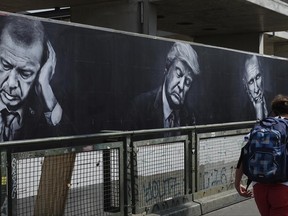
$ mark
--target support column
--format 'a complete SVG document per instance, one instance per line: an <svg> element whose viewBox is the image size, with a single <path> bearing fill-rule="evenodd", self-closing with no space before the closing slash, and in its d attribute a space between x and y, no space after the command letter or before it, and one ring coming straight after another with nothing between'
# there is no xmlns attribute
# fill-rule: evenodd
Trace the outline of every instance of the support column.
<svg viewBox="0 0 288 216"><path fill-rule="evenodd" d="M149 0L142 0L144 1L140 2L141 8L141 17L142 29L142 33L149 35L156 35L157 33L157 12L155 7L150 3L149 4Z"/></svg>
<svg viewBox="0 0 288 216"><path fill-rule="evenodd" d="M265 53L264 48L265 48L264 45L264 33L260 33L259 38L259 53L261 54L265 54L264 51Z"/></svg>
<svg viewBox="0 0 288 216"><path fill-rule="evenodd" d="M265 48L264 53L269 55L273 55L281 57L288 58L288 33L284 31L282 32L269 32L265 34Z"/></svg>
<svg viewBox="0 0 288 216"><path fill-rule="evenodd" d="M84 5L80 5L76 7L71 7L71 21L73 22L91 25L109 28L131 32L148 34L152 35L156 35L157 21L156 8L147 0L139 1L115 2L103 3Z"/></svg>

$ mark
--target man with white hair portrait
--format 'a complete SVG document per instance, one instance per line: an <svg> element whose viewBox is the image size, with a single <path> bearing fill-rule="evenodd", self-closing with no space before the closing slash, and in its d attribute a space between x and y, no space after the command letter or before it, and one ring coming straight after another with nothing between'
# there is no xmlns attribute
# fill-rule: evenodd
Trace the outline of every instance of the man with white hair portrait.
<svg viewBox="0 0 288 216"><path fill-rule="evenodd" d="M163 128L169 128L183 126L194 125L195 123L194 113L185 106L185 101L187 94L191 87L196 76L200 74L200 70L198 60L198 55L189 43L175 42L172 46L167 55L163 81L161 86L152 91L144 93L136 97L132 104L128 119L130 123L130 129L140 129Z"/></svg>

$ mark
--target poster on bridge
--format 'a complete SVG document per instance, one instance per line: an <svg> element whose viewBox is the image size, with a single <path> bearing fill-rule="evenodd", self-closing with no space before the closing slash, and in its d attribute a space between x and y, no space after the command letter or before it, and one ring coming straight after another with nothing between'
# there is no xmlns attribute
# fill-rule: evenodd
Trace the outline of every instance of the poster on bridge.
<svg viewBox="0 0 288 216"><path fill-rule="evenodd" d="M79 135L97 133L103 130L131 130L161 128L244 121L259 119L269 115L271 99L277 94L288 94L287 82L288 78L288 60L237 51L180 41L121 32L89 26L41 19L17 15L1 14L0 19L0 117L0 141L72 135Z"/></svg>

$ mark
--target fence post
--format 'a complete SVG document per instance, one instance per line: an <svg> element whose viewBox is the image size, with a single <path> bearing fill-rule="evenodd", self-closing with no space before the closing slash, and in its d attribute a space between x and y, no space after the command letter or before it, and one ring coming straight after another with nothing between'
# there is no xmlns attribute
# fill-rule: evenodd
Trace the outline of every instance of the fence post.
<svg viewBox="0 0 288 216"><path fill-rule="evenodd" d="M191 175L192 181L192 193L198 192L196 191L200 188L198 188L198 167L197 169L198 161L197 163L198 159L198 149L197 136L196 129L193 129L191 132L191 167L192 177Z"/></svg>
<svg viewBox="0 0 288 216"><path fill-rule="evenodd" d="M124 154L123 152L124 160L124 166L121 168L123 168L124 178L123 187L124 185L124 204L125 206L124 211L124 215L132 215L132 174L131 176L132 164L130 155L131 153L131 137L130 135L126 135L124 143Z"/></svg>
<svg viewBox="0 0 288 216"><path fill-rule="evenodd" d="M191 133L189 130L188 135L188 140L185 141L185 194L191 194L193 191L193 186L194 182L193 175L193 147L192 149L193 130Z"/></svg>
<svg viewBox="0 0 288 216"><path fill-rule="evenodd" d="M8 215L8 200L7 183L7 153L5 150L1 149L0 153L1 161L1 167L0 165L1 170L0 174L1 184L1 204L1 210L0 214L7 215Z"/></svg>

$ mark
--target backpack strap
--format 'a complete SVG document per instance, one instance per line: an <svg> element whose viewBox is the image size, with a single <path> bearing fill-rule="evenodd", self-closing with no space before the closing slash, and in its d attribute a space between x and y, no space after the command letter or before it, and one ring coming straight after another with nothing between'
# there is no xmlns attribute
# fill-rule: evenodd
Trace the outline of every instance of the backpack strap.
<svg viewBox="0 0 288 216"><path fill-rule="evenodd" d="M284 123L285 124L287 129L288 129L288 120L287 118L283 118L279 116L280 117L268 117L263 119L258 123L261 125L265 127L273 127L273 125L275 125L280 122Z"/></svg>
<svg viewBox="0 0 288 216"><path fill-rule="evenodd" d="M276 124L278 124L276 123L280 121L285 122L283 121L281 120L283 119L279 118L277 119L273 117L268 117L263 119L258 123L261 125L266 127L270 127ZM286 123L285 123L286 125L287 127L288 125Z"/></svg>
<svg viewBox="0 0 288 216"><path fill-rule="evenodd" d="M288 119L287 118L283 118L279 117L280 118L282 122L284 122L286 126L286 131L288 135ZM288 142L288 136L286 142L286 147L288 147L288 144L287 146Z"/></svg>
<svg viewBox="0 0 288 216"><path fill-rule="evenodd" d="M283 118L279 117L279 120L283 122L284 124L285 122L285 124L288 129L288 119L287 118Z"/></svg>

